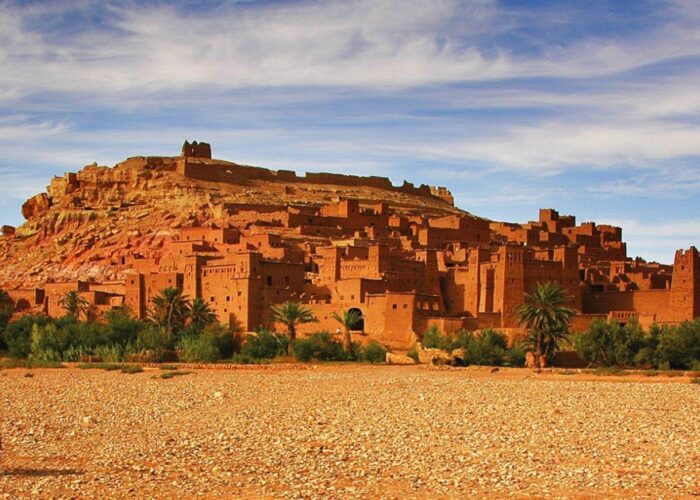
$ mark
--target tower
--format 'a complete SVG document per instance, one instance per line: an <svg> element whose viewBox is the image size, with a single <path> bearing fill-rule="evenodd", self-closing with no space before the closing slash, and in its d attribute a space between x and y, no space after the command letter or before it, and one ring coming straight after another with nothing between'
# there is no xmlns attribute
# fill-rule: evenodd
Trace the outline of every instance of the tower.
<svg viewBox="0 0 700 500"><path fill-rule="evenodd" d="M669 303L669 316L668 321L677 321L692 320L700 315L700 256L697 249L692 245L688 250L677 250L675 256L674 261Z"/></svg>

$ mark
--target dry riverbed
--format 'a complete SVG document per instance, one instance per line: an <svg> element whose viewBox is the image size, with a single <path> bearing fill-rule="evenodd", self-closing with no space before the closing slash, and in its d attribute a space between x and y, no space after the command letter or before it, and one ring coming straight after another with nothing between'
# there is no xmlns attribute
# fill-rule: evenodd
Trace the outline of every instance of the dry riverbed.
<svg viewBox="0 0 700 500"><path fill-rule="evenodd" d="M700 494L700 386L680 378L534 374L526 370L431 370L421 367L340 366L300 370L200 371L166 380L156 368L133 374L79 369L33 370L28 378L24 369L0 370L0 435L4 441L0 469L0 498L39 497L131 498L196 496L337 498L342 497L422 498L479 496L594 497L637 496L687 497Z"/></svg>

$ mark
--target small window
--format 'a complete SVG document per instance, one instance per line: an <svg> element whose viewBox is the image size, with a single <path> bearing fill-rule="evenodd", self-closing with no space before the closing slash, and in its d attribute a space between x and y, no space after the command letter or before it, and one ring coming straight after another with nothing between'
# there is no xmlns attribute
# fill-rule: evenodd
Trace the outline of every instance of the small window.
<svg viewBox="0 0 700 500"><path fill-rule="evenodd" d="M392 307L392 309L397 309L397 304L393 304Z"/></svg>
<svg viewBox="0 0 700 500"><path fill-rule="evenodd" d="M230 296L227 296L226 299L227 302L230 302L231 299Z"/></svg>
<svg viewBox="0 0 700 500"><path fill-rule="evenodd" d="M273 280L272 281L272 277L273 276L269 275L267 277L267 284L268 286L272 286Z"/></svg>
<svg viewBox="0 0 700 500"><path fill-rule="evenodd" d="M210 301L213 302L215 302L215 297L211 296L213 297L210 297Z"/></svg>
<svg viewBox="0 0 700 500"><path fill-rule="evenodd" d="M285 284L288 285L290 284L290 278L289 276L285 276Z"/></svg>
<svg viewBox="0 0 700 500"><path fill-rule="evenodd" d="M238 291L237 294L239 297L243 294L242 293L241 291Z"/></svg>
<svg viewBox="0 0 700 500"><path fill-rule="evenodd" d="M407 304L403 304L403 309L407 309L408 307L408 305Z"/></svg>

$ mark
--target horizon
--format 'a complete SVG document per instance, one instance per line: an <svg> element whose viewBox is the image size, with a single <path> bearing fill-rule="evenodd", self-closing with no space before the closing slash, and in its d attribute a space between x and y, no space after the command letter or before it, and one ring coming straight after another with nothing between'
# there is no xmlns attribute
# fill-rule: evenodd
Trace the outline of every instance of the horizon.
<svg viewBox="0 0 700 500"><path fill-rule="evenodd" d="M201 2L196 8L183 2L167 6L154 2L118 4L111 2L0 2L0 224L21 225L21 203L45 189L51 178L93 162L110 166L130 156L174 156L185 138L212 143L214 157L267 168L383 176L393 180L448 187L457 207L487 219L521 223L536 219L539 208L550 207L584 221L621 226L630 256L671 264L675 250L698 244L700 173L700 94L696 84L700 66L700 8L689 0L624 2L471 1L408 2L359 0L350 2L282 1Z"/></svg>

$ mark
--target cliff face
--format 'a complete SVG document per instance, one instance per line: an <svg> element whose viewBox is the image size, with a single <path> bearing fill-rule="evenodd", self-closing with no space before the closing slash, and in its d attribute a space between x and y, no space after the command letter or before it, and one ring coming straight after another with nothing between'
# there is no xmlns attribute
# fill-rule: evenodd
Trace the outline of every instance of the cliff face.
<svg viewBox="0 0 700 500"><path fill-rule="evenodd" d="M175 236L179 228L201 225L225 225L232 221L229 211L222 207L232 204L319 206L342 197L355 198L367 204L385 201L401 213L440 215L463 212L452 206L449 191L423 186L416 188L408 183L396 188L386 179L320 174L298 177L291 172L277 172L204 158L166 157L135 157L126 160L111 168L94 164L52 180L46 191L31 198L21 208L27 222L14 230L3 230L0 240L0 285L11 287L31 287L51 280L60 281L76 279L107 281L121 278L120 258L136 253L147 256L157 252L165 240Z"/></svg>

